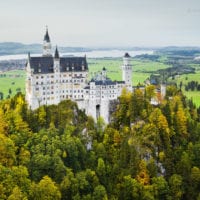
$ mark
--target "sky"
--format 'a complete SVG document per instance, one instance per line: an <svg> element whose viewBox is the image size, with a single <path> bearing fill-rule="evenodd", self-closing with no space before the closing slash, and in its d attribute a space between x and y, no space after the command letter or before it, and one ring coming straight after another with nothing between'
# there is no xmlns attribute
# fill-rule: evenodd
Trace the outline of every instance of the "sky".
<svg viewBox="0 0 200 200"><path fill-rule="evenodd" d="M47 24L52 45L65 46L100 47L130 47L137 46L141 47L156 46L200 46L200 0L0 0L0 42L21 42L26 44L37 43L42 43Z"/></svg>

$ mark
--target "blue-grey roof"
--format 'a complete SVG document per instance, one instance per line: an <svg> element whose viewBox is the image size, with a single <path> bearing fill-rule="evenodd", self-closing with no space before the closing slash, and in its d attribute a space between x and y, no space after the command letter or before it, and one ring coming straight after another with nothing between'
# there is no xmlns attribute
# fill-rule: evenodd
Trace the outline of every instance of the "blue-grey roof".
<svg viewBox="0 0 200 200"><path fill-rule="evenodd" d="M60 72L74 71L87 71L88 69L88 65L86 59L86 57L61 57L59 61L60 63ZM40 57L29 57L29 60L31 69L34 69L34 73L36 74L39 73L43 74L44 73L53 73L54 58L51 56L42 56ZM84 69L81 67L84 66Z"/></svg>
<svg viewBox="0 0 200 200"><path fill-rule="evenodd" d="M115 81L120 84L124 84L126 82L124 81Z"/></svg>
<svg viewBox="0 0 200 200"><path fill-rule="evenodd" d="M92 79L91 82L95 82L95 85L116 85L116 82L113 81L109 79L103 80L96 80Z"/></svg>

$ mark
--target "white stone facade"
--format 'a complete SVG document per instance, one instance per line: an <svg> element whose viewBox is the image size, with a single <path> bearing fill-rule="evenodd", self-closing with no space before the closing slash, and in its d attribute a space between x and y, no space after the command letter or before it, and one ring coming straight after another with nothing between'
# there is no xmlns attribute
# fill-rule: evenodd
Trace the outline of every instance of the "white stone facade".
<svg viewBox="0 0 200 200"><path fill-rule="evenodd" d="M123 58L122 75L122 81L111 81L106 75L106 69L104 68L101 73L96 76L92 80L88 81L88 69L87 62L85 57L70 57L60 58L57 48L54 56L52 56L50 39L47 30L44 38L43 47L43 55L40 57L32 57L29 55L26 67L27 76L26 83L26 99L30 108L35 109L42 105L47 105L58 104L61 100L70 99L77 102L79 108L85 110L86 114L91 115L95 120L100 116L104 118L105 122L109 123L109 104L111 100L116 100L121 94L122 88L126 87L130 91L132 91L132 67L130 63L130 57L127 52Z"/></svg>

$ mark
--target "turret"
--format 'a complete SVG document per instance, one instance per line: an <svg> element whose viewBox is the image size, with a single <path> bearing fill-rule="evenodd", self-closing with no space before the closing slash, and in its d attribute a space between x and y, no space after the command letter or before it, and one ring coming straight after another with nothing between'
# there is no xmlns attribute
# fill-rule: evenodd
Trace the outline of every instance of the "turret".
<svg viewBox="0 0 200 200"><path fill-rule="evenodd" d="M56 45L56 47L54 57L54 72L60 72L60 60L59 53L57 47Z"/></svg>
<svg viewBox="0 0 200 200"><path fill-rule="evenodd" d="M43 56L52 56L51 51L51 45L50 38L48 32L48 28L46 28L46 33L44 37L43 44Z"/></svg>
<svg viewBox="0 0 200 200"><path fill-rule="evenodd" d="M126 52L123 58L123 61L124 65L130 65L130 57L131 59L130 55Z"/></svg>
<svg viewBox="0 0 200 200"><path fill-rule="evenodd" d="M103 81L106 80L107 75L107 71L105 67L103 67L102 72L102 79Z"/></svg>
<svg viewBox="0 0 200 200"><path fill-rule="evenodd" d="M123 58L122 74L122 80L124 81L127 88L128 89L131 91L132 91L132 66L130 62L131 58L129 54L127 53L126 52Z"/></svg>

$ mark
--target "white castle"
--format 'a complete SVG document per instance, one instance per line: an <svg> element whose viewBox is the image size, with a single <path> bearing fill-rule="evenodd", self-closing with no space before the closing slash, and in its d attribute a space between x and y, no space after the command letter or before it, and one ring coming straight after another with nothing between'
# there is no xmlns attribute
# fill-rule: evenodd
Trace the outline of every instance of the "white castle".
<svg viewBox="0 0 200 200"><path fill-rule="evenodd" d="M95 120L100 116L104 118L105 122L109 122L110 118L109 113L110 103L118 98L121 94L123 87L127 88L127 90L132 91L132 67L130 63L131 58L127 52L123 57L122 76L122 81L112 81L107 77L105 67L102 71L89 81L88 78L88 66L86 57L60 57L56 46L54 57L51 52L51 43L47 28L44 38L43 45L43 55L39 57L32 57L28 54L28 59L26 67L27 76L26 83L26 99L30 108L31 109L35 109L42 105L48 105L57 104L63 100L70 99L76 102L79 108L85 110L86 115L91 115Z"/></svg>

